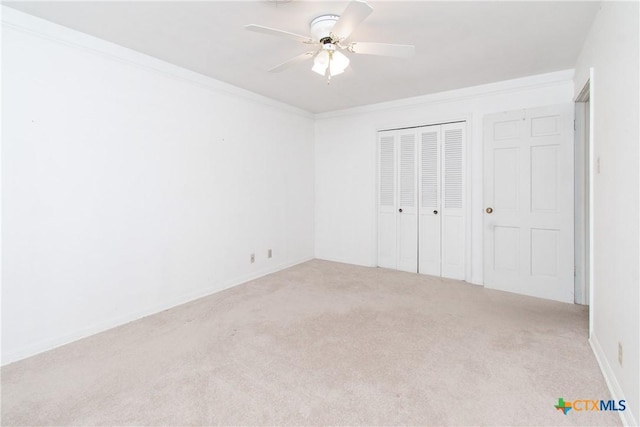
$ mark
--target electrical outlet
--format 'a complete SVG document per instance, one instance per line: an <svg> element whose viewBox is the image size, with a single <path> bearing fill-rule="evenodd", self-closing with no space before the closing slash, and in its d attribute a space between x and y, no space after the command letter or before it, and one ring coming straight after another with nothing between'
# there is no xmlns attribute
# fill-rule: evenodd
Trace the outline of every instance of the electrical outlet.
<svg viewBox="0 0 640 427"><path fill-rule="evenodd" d="M272 258L273 255L272 250L273 249L268 249L268 255L267 253L268 258Z"/></svg>
<svg viewBox="0 0 640 427"><path fill-rule="evenodd" d="M623 366L623 347L621 342L618 342L618 361L621 367Z"/></svg>
<svg viewBox="0 0 640 427"><path fill-rule="evenodd" d="M253 252L250 256L250 261L251 263L255 263L255 255Z"/></svg>

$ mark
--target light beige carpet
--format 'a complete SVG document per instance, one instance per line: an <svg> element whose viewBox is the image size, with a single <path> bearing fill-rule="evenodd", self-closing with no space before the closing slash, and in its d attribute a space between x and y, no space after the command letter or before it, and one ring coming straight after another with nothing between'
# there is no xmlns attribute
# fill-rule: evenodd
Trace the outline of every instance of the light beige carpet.
<svg viewBox="0 0 640 427"><path fill-rule="evenodd" d="M266 425L620 425L619 417L613 412L561 412L553 408L558 399L609 399L609 393L587 341L587 308L490 290L456 281L385 270L314 260L7 366L2 368L2 425Z"/></svg>

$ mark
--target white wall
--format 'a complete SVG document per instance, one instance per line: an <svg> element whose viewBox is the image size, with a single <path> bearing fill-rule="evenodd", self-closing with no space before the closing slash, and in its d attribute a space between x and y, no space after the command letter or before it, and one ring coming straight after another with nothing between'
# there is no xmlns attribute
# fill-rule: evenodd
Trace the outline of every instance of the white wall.
<svg viewBox="0 0 640 427"><path fill-rule="evenodd" d="M376 266L376 131L383 129L446 122L462 119L468 121L469 150L467 156L470 162L469 186L471 209L469 224L471 239L468 255L466 281L483 284L482 257L483 210L482 187L483 174L482 123L484 114L572 102L573 90L573 70L560 72L480 86L405 100L316 115L315 152L316 166L315 255L319 258L368 266Z"/></svg>
<svg viewBox="0 0 640 427"><path fill-rule="evenodd" d="M2 52L2 255L2 363L7 363L313 257L313 130L312 115L94 38L3 7ZM273 248L274 258L266 259L267 248ZM256 264L249 263L251 252L256 252Z"/></svg>
<svg viewBox="0 0 640 427"><path fill-rule="evenodd" d="M603 2L586 40L576 66L575 91L579 92L589 78L591 67L594 71L591 86L593 162L600 162L600 172L594 171L592 186L593 194L593 223L592 344L613 392L621 399L626 399L630 409L623 414L629 424L636 425L640 420L640 347L639 236L639 93L639 2ZM623 365L618 364L618 342L623 344Z"/></svg>

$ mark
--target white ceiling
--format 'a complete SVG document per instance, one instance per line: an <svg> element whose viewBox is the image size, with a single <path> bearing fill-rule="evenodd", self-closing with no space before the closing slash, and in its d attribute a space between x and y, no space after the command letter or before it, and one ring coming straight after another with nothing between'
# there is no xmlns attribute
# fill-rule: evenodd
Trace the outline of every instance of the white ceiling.
<svg viewBox="0 0 640 427"><path fill-rule="evenodd" d="M416 45L416 54L411 60L351 54L351 67L327 86L325 79L311 71L311 60L277 74L266 71L292 57L308 50L306 45L295 41L246 31L242 26L252 23L281 29L305 35L309 34L308 23L316 16L328 13L340 14L349 1L294 1L287 3L264 0L260 1L144 1L2 2L8 6L147 54L214 78L312 112L323 112L439 92L469 86L572 68L600 3L563 1L547 2L506 2L368 1L375 10L352 34L349 40L409 44Z"/></svg>

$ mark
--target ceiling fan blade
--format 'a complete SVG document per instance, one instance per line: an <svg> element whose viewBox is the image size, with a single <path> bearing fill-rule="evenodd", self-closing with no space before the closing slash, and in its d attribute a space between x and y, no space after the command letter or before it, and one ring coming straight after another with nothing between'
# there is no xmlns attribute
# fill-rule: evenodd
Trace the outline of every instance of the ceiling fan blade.
<svg viewBox="0 0 640 427"><path fill-rule="evenodd" d="M315 43L310 37L301 35L294 33L253 24L248 24L250 25L245 25L245 29L255 32L277 36L285 37L306 43Z"/></svg>
<svg viewBox="0 0 640 427"><path fill-rule="evenodd" d="M415 52L415 46L411 45L405 45L391 44L368 42L354 42L349 45L349 50L358 54L363 54L387 56L402 58L408 58L413 56Z"/></svg>
<svg viewBox="0 0 640 427"><path fill-rule="evenodd" d="M281 71L307 59L314 57L318 53L315 51L310 51L294 57L287 61L269 70L269 72L276 73Z"/></svg>
<svg viewBox="0 0 640 427"><path fill-rule="evenodd" d="M352 0L342 14L334 26L331 32L334 36L339 38L342 40L348 38L354 29L365 19L369 16L373 9L370 5L363 1L357 0Z"/></svg>

